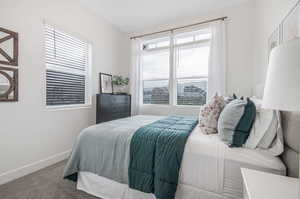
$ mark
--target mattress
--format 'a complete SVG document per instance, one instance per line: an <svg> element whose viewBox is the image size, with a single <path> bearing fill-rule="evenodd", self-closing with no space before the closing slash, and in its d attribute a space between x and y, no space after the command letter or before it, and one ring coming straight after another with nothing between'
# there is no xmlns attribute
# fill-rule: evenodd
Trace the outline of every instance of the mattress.
<svg viewBox="0 0 300 199"><path fill-rule="evenodd" d="M274 173L276 174L285 175L287 169L279 158L251 149L241 148L231 148L226 145L219 139L218 135L206 135L202 134L200 128L196 127L191 134L186 144L182 162L178 186L176 194L176 199L191 199L200 198L210 199L231 198L243 198L243 190L242 177L240 168L247 168ZM77 188L104 199L152 199L155 197L151 194L147 194L137 191L129 189L128 185L119 183L109 179L87 172L79 172Z"/></svg>

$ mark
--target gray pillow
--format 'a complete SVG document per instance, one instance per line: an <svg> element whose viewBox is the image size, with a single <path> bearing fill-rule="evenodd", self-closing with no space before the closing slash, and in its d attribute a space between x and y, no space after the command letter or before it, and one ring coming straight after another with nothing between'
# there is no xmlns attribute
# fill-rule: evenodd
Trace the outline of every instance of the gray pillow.
<svg viewBox="0 0 300 199"><path fill-rule="evenodd" d="M239 99L235 99L225 106L225 107L221 113L218 122L218 131L219 135L223 142L227 144L227 145L231 145L233 141L233 138L235 130L240 120L243 115L245 110L245 106L247 105L247 101L245 100Z"/></svg>

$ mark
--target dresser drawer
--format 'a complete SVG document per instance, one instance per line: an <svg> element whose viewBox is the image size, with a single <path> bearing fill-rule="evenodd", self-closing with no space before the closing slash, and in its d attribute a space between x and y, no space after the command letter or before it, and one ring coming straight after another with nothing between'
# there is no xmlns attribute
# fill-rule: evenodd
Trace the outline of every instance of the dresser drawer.
<svg viewBox="0 0 300 199"><path fill-rule="evenodd" d="M131 116L131 96L129 95L120 95L104 94L101 94L97 95L97 113L96 117L97 123L99 123L113 120Z"/></svg>

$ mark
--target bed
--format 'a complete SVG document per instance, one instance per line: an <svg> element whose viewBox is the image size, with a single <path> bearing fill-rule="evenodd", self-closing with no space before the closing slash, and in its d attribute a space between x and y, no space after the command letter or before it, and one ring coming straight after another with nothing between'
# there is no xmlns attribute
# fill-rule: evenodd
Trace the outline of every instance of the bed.
<svg viewBox="0 0 300 199"><path fill-rule="evenodd" d="M254 150L243 148L230 148L221 141L217 135L206 135L202 134L200 129L197 125L191 133L186 143L181 166L176 194L176 199L232 199L237 199L242 198L242 179L240 168L250 168L282 175L298 176L298 156L299 150L298 143L299 137L296 138L298 126L300 122L300 115L287 113L283 113L283 126L285 138L287 142L285 151L281 158L268 155ZM77 182L77 189L81 190L103 199L155 199L154 195L137 191L128 187L128 173L130 137L134 131L145 125L152 123L163 118L159 116L152 116L140 115L132 117L104 123L87 128L80 136L89 134L88 139L91 141L86 148L82 147L77 151L73 151L65 171L65 177L77 172L76 178ZM87 158L86 150L93 150L93 152L99 153L97 157L93 157L95 161L91 163ZM113 146L114 150L106 151L104 146L101 150L102 145L108 145ZM79 155L81 160L74 164L69 163ZM89 169L81 169L82 164L89 164ZM95 135L104 134L97 140ZM103 167L99 169L99 163Z"/></svg>

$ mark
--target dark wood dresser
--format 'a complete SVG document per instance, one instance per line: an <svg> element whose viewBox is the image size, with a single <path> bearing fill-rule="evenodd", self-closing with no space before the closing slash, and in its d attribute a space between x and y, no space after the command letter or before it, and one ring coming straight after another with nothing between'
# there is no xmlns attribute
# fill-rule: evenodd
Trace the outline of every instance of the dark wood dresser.
<svg viewBox="0 0 300 199"><path fill-rule="evenodd" d="M131 116L131 95L111 94L97 94L97 103L96 118L96 122L97 124L103 122L109 121L122 118Z"/></svg>

